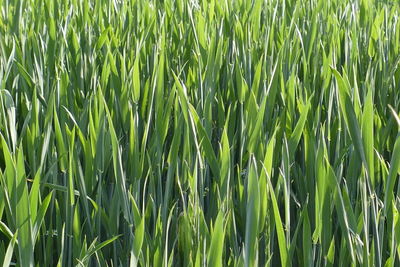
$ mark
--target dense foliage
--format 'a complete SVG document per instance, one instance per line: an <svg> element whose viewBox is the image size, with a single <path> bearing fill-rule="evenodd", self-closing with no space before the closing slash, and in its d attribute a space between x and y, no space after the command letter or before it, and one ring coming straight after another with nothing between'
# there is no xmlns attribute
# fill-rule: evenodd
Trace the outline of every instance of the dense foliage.
<svg viewBox="0 0 400 267"><path fill-rule="evenodd" d="M349 266L400 266L400 185L399 181L400 143L398 111L400 107L400 6L398 1L348 0L236 0L152 0L0 0L0 263L28 266Z"/></svg>

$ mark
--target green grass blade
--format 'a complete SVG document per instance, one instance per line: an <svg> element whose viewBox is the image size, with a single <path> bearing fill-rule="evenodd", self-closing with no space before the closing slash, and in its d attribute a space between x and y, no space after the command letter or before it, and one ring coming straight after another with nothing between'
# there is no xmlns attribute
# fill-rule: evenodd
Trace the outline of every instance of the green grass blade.
<svg viewBox="0 0 400 267"><path fill-rule="evenodd" d="M224 218L223 213L224 212L220 211L215 222L214 228L211 234L211 242L208 253L207 260L207 265L209 266L222 267L223 248L225 235L224 224Z"/></svg>
<svg viewBox="0 0 400 267"><path fill-rule="evenodd" d="M12 237L6 251L3 262L3 267L6 267L11 266L11 262L14 248L15 243L16 243L18 232L16 232Z"/></svg>

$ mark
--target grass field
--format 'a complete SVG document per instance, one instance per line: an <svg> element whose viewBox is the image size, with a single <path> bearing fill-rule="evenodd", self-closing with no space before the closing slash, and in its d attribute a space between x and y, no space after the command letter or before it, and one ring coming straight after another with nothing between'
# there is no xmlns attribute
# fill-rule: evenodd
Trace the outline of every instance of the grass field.
<svg viewBox="0 0 400 267"><path fill-rule="evenodd" d="M376 0L252 0L152 0L0 0L0 264L22 266L286 266L400 266L400 118L400 5L398 1Z"/></svg>

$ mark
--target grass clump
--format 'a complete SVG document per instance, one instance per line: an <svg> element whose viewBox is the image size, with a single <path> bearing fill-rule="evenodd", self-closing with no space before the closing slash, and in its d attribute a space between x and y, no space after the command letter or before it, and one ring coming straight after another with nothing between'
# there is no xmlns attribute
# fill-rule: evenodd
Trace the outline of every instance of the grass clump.
<svg viewBox="0 0 400 267"><path fill-rule="evenodd" d="M400 100L400 47L399 5L397 1L322 1L252 1L248 0L144 1L64 0L60 1L2 0L0 7L0 264L22 266L349 266L398 266L400 262L399 176L400 166L399 104Z"/></svg>

